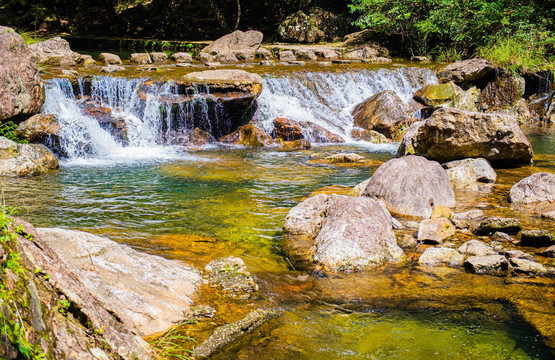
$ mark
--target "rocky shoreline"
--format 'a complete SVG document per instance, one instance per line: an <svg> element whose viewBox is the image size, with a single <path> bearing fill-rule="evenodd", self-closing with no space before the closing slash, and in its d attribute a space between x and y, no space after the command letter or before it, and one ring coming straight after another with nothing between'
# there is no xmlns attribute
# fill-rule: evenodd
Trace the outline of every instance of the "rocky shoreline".
<svg viewBox="0 0 555 360"><path fill-rule="evenodd" d="M532 164L533 150L519 123L553 123L553 90L534 93L524 78L505 73L476 58L451 64L438 70L439 84L430 84L416 91L412 101L406 104L392 91L382 91L354 107L351 138L376 143L400 142L396 158L381 164L370 178L346 195L316 194L293 207L284 221L284 248L296 272L319 275L315 281L323 299L343 305L362 300L365 307L391 301L391 305L413 301L448 302L450 307L468 298L489 299L494 297L513 303L525 319L536 328L550 347L555 348L555 318L553 294L555 241L554 228L555 174L539 171L512 184L506 195L510 203L521 206L524 216L536 217L549 224L544 228L523 228L518 218L488 217L478 208L456 213L449 208L457 207L457 191L484 192L496 182L499 169ZM3 244L5 268L15 252L21 256L24 269L19 273L7 268L4 286L10 291L22 290L31 305L24 313L35 335L28 340L37 353L42 352L48 357L84 359L107 358L155 358L154 352L142 337L159 335L178 323L195 317L210 318L213 311L191 306L201 286L212 287L228 299L252 301L260 286L240 258L229 257L212 261L202 272L183 263L141 253L98 236L70 230L37 228L18 219L4 225L13 238ZM257 126L255 115L263 80L259 75L235 68L190 72L171 83L172 93L163 92L169 82L146 78L138 87L139 99L158 97L172 113L201 96L211 115L217 110L230 115L220 124L221 118L197 119L193 110L176 128L161 129L167 134L166 142L192 150L210 143L292 151L307 149L314 143L343 143L346 139L314 123L276 117L269 133ZM55 67L98 66L93 58L73 53L61 38L29 49L12 29L0 27L0 54L9 53L19 60L0 64L9 89L21 82L20 90L1 93L0 121L18 121L17 135L33 144L19 144L1 137L0 176L30 176L47 174L59 168L58 160L46 146L60 156L64 156L60 143L61 130L56 118L37 113L45 100L36 62ZM275 57L285 63L302 66L299 61L329 61L344 65L351 61L388 63L380 49L370 44L341 53L336 49L308 49L303 47L261 48L261 32L235 32L216 41L198 54L200 62L214 69L223 63L258 62L267 67ZM196 348L196 356L209 356L276 316L276 309L263 307L230 324L215 328L214 334ZM80 108L125 143L126 122L112 116L111 109L91 97L89 79L70 73L70 82ZM382 277L385 268L431 287L430 294L414 289L411 281L396 285L397 294L391 294L389 277L383 284L373 284L371 276ZM132 54L130 62L135 70L152 70L151 64L169 64L166 53ZM368 166L368 161L353 154L340 154L319 161L330 166ZM117 55L104 53L100 57L103 72L127 71ZM2 339L4 357L16 359L21 352L13 338ZM172 57L176 67L189 67L194 60L188 53L176 53ZM8 308L6 317L15 325L20 304ZM69 324L79 330L71 334L56 330ZM406 274L411 266L417 266L421 275ZM529 284L533 283L548 287L544 294ZM374 285L379 291L364 294L362 290ZM350 287L359 281L368 283L359 290ZM425 277L430 274L441 279L437 284ZM521 295L526 291L534 292L529 299ZM479 282L475 289L460 288ZM449 282L449 289L442 288L442 281ZM530 207L542 210L535 214Z"/></svg>

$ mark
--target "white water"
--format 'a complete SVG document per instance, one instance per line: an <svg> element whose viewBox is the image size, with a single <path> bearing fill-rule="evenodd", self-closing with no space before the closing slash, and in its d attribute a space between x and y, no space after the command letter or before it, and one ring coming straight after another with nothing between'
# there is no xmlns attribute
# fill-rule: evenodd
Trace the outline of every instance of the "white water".
<svg viewBox="0 0 555 360"><path fill-rule="evenodd" d="M157 94L147 94L146 100L141 100L137 90L143 79L129 79L114 77L100 76L93 79L91 97L112 110L112 116L123 118L127 126L128 145L123 146L107 131L101 128L95 119L83 114L77 103L80 99L74 96L71 85L67 79L52 79L46 86L46 101L42 112L56 115L61 125L61 145L68 158L65 164L85 164L96 165L134 162L144 160L171 160L188 156L183 151L165 144L162 129L169 129L173 121L180 121L171 117L171 111L166 111L164 103L159 100L160 95L172 96L169 83L157 90ZM394 90L400 98L407 102L411 99L414 91L426 84L438 82L433 71L428 69L401 68L397 69L382 69L374 71L360 70L349 72L293 72L284 77L264 77L263 91L259 99L258 121L260 126L269 132L273 128L272 122L275 117L284 117L298 121L310 121L344 137L347 141L352 142L350 135L353 121L350 114L354 106L378 92L385 90ZM382 150L394 151L395 145L378 145ZM189 112L193 107L186 107L181 114Z"/></svg>

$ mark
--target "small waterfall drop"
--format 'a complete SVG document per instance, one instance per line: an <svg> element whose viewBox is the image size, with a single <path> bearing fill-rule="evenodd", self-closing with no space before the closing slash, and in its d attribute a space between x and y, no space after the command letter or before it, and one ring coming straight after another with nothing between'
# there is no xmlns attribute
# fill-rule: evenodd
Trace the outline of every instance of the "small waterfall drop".
<svg viewBox="0 0 555 360"><path fill-rule="evenodd" d="M350 131L353 125L351 113L354 107L376 93L385 90L393 90L404 101L408 103L412 98L414 92L425 85L438 82L435 72L427 68L400 68L394 69L367 70L362 69L346 72L299 72L291 73L284 77L265 77L264 82L264 89L260 97L260 113L259 120L266 131L272 130L272 121L277 117L283 117L298 121L309 121L324 127L328 130L350 140Z"/></svg>

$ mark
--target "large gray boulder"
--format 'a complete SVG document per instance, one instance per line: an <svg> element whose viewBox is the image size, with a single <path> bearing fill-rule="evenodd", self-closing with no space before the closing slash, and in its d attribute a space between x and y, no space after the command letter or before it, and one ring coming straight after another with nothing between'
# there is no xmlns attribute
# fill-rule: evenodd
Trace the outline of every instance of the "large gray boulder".
<svg viewBox="0 0 555 360"><path fill-rule="evenodd" d="M555 174L543 172L539 172L532 175L521 180L511 187L508 200L512 203L522 203L526 204L540 202L555 202Z"/></svg>
<svg viewBox="0 0 555 360"><path fill-rule="evenodd" d="M263 39L263 35L260 31L250 30L245 32L237 30L216 40L211 44L202 49L201 54L207 54L215 57L217 61L224 62L235 62L239 60L249 60L254 59L256 50L257 52Z"/></svg>
<svg viewBox="0 0 555 360"><path fill-rule="evenodd" d="M397 261L404 258L404 253L397 244L392 229L392 217L382 203L369 198L340 195L319 194L302 202L291 210L285 220L284 229L286 236L286 248L294 262L307 266L314 262L320 268L327 271L352 271L363 270L392 261Z"/></svg>
<svg viewBox="0 0 555 360"><path fill-rule="evenodd" d="M442 82L447 82L452 81L456 83L473 82L482 79L496 68L484 59L470 59L456 62L448 65L438 72L439 77Z"/></svg>
<svg viewBox="0 0 555 360"><path fill-rule="evenodd" d="M76 64L76 59L81 55L72 51L68 42L60 37L56 37L48 40L39 42L29 45L30 50L37 63L56 66L72 66Z"/></svg>
<svg viewBox="0 0 555 360"><path fill-rule="evenodd" d="M7 27L0 26L0 122L13 121L19 121L39 112L44 101L44 90L40 78L37 66L26 43L21 36L12 29Z"/></svg>
<svg viewBox="0 0 555 360"><path fill-rule="evenodd" d="M84 232L57 228L36 228L37 233L68 265L81 281L102 303L104 308L117 315L121 322L132 328L143 337L167 330L182 319L182 313L190 307L194 293L201 281L199 273L188 265L179 261L170 260L160 257L138 252L128 246L120 244L106 238Z"/></svg>
<svg viewBox="0 0 555 360"><path fill-rule="evenodd" d="M383 201L390 212L396 215L409 216L420 218L429 218L434 208L439 205L450 207L455 206L455 200L449 177L439 163L431 161L419 156L407 156L388 161L380 166L371 178L366 188L361 195Z"/></svg>
<svg viewBox="0 0 555 360"><path fill-rule="evenodd" d="M354 125L367 130L374 130L384 135L389 138L399 137L401 131L404 127L408 127L415 119L412 109L398 97L394 91L388 90L378 93L359 104L353 109L352 114L354 121Z"/></svg>
<svg viewBox="0 0 555 360"><path fill-rule="evenodd" d="M527 164L531 162L533 154L532 147L513 116L505 114L484 113L464 111L451 108L442 108L435 111L430 118L423 121L415 122L406 133L398 149L397 156L403 156L412 154L423 156L429 159L445 162L468 158L484 158L491 162L516 164L521 163Z"/></svg>
<svg viewBox="0 0 555 360"><path fill-rule="evenodd" d="M48 173L59 168L59 162L55 155L47 148L43 145L39 144L19 144L4 137L0 137L0 176L16 177L27 176L36 176Z"/></svg>

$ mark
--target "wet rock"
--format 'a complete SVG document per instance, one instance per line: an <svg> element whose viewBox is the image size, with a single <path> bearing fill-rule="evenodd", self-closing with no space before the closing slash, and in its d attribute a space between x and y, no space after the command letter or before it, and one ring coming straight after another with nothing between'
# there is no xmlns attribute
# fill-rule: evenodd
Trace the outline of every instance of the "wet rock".
<svg viewBox="0 0 555 360"><path fill-rule="evenodd" d="M130 61L131 63L140 64L148 64L152 63L152 61L148 53L133 53L132 52Z"/></svg>
<svg viewBox="0 0 555 360"><path fill-rule="evenodd" d="M507 250L504 255L510 259L514 258L523 259L534 261L534 256L521 250Z"/></svg>
<svg viewBox="0 0 555 360"><path fill-rule="evenodd" d="M383 134L389 138L394 138L400 135L400 131L405 127L410 125L415 120L412 109L397 96L394 91L387 90L379 93L367 99L353 109L352 115L354 119L354 125L367 130L374 130Z"/></svg>
<svg viewBox="0 0 555 360"><path fill-rule="evenodd" d="M513 238L509 235L506 233L500 231L496 231L493 235L489 236L492 241L495 241L503 243L517 243L517 240Z"/></svg>
<svg viewBox="0 0 555 360"><path fill-rule="evenodd" d="M99 56L99 61L102 63L109 65L120 65L123 63L122 62L119 56L111 53L101 53Z"/></svg>
<svg viewBox="0 0 555 360"><path fill-rule="evenodd" d="M248 124L241 127L233 133L224 136L218 139L219 142L236 145L251 147L262 147L269 146L275 144L271 136L263 130L251 124Z"/></svg>
<svg viewBox="0 0 555 360"><path fill-rule="evenodd" d="M45 41L42 41L29 45L29 49L31 52L33 57L37 63L55 66L73 66L76 64L76 60L80 55L72 51L68 42L60 37L56 37Z"/></svg>
<svg viewBox="0 0 555 360"><path fill-rule="evenodd" d="M284 141L282 145L282 149L286 151L295 150L300 150L309 149L311 148L311 144L308 140L304 139L297 139L299 140L289 141Z"/></svg>
<svg viewBox="0 0 555 360"><path fill-rule="evenodd" d="M544 230L527 230L522 232L521 237L520 245L524 246L539 247L543 247L550 246L555 244L555 234L551 232Z"/></svg>
<svg viewBox="0 0 555 360"><path fill-rule="evenodd" d="M184 52L179 52L171 55L171 60L175 61L177 63L191 63L193 60L192 56L190 53Z"/></svg>
<svg viewBox="0 0 555 360"><path fill-rule="evenodd" d="M521 180L512 187L511 187L508 200L512 203L522 203L527 204L539 202L555 202L555 174L543 172L539 172L532 175Z"/></svg>
<svg viewBox="0 0 555 360"><path fill-rule="evenodd" d="M421 218L430 218L433 208L439 205L450 207L455 206L455 199L449 178L443 168L437 163L418 156L409 156L390 160L379 167L371 178L362 195L384 201L389 211L394 214L404 216L411 216Z"/></svg>
<svg viewBox="0 0 555 360"><path fill-rule="evenodd" d="M498 255L498 252L489 246L482 242L475 239L473 239L466 242L457 249L461 254L469 256L479 256Z"/></svg>
<svg viewBox="0 0 555 360"><path fill-rule="evenodd" d="M223 65L222 64L222 63L215 61L213 62L206 62L204 65L210 69L215 69Z"/></svg>
<svg viewBox="0 0 555 360"><path fill-rule="evenodd" d="M423 220L420 224L417 237L418 241L422 243L437 244L441 244L445 240L451 237L455 234L455 228L450 221L444 218L435 218L433 219Z"/></svg>
<svg viewBox="0 0 555 360"><path fill-rule="evenodd" d="M355 48L348 51L343 54L343 58L348 59L354 60L369 59L376 59L380 54L379 48L372 47L367 45L363 45Z"/></svg>
<svg viewBox="0 0 555 360"><path fill-rule="evenodd" d="M158 71L158 68L154 66L141 66L136 68L137 71L147 72L151 72Z"/></svg>
<svg viewBox="0 0 555 360"><path fill-rule="evenodd" d="M411 248L415 248L418 244L417 240L411 235L404 235L401 239L397 241L398 245L402 248L404 249Z"/></svg>
<svg viewBox="0 0 555 360"><path fill-rule="evenodd" d="M462 213L455 213L454 215L454 219L457 220L477 220L483 218L484 214L482 210L469 210L469 211Z"/></svg>
<svg viewBox="0 0 555 360"><path fill-rule="evenodd" d="M496 68L484 59L470 59L468 60L458 61L447 66L439 71L438 75L441 81L446 82L452 81L458 84L468 82L472 83L483 78Z"/></svg>
<svg viewBox="0 0 555 360"><path fill-rule="evenodd" d="M106 238L84 232L54 228L37 228L37 233L71 268L81 281L103 304L106 309L116 314L120 320L143 336L151 335L169 328L182 317L182 312L190 307L193 294L201 280L198 272L184 263L138 252L125 245L119 244Z"/></svg>
<svg viewBox="0 0 555 360"><path fill-rule="evenodd" d="M501 70L494 79L488 83L481 93L481 100L479 108L486 109L489 111L498 111L506 109L510 107L520 100L524 92L519 90L522 86L519 81L520 77L516 78L512 75Z"/></svg>
<svg viewBox="0 0 555 360"><path fill-rule="evenodd" d="M351 137L355 140L365 141L376 144L380 144L391 143L391 140L384 135L376 131L372 130L367 130L355 128L351 132Z"/></svg>
<svg viewBox="0 0 555 360"><path fill-rule="evenodd" d="M278 55L280 61L288 62L291 61L296 61L297 59L293 52L294 51L287 50L283 50L285 51L280 51Z"/></svg>
<svg viewBox="0 0 555 360"><path fill-rule="evenodd" d="M489 255L487 256L471 256L466 259L464 264L467 269L472 272L478 274L499 275L505 275L508 270L509 263L505 256L499 255Z"/></svg>
<svg viewBox="0 0 555 360"><path fill-rule="evenodd" d="M205 268L205 272L208 273L210 285L221 288L224 294L232 298L245 300L251 297L253 293L258 291L258 286L247 269L242 259L237 257L231 256L211 261Z"/></svg>
<svg viewBox="0 0 555 360"><path fill-rule="evenodd" d="M403 138L396 156L403 156L409 154L421 155L429 159L445 162L468 158L484 158L491 162L516 164L521 163L527 164L531 162L533 151L530 143L512 116L500 114L491 114L463 111L450 108L439 108L428 119L414 123L408 130Z"/></svg>
<svg viewBox="0 0 555 360"><path fill-rule="evenodd" d="M205 318L213 318L216 314L216 309L210 306L206 305L198 305L191 308L183 312L184 321L198 321Z"/></svg>
<svg viewBox="0 0 555 360"><path fill-rule="evenodd" d="M444 218L449 220L453 220L454 216L454 214L452 210L447 207L443 205L439 205L434 208L430 217L432 219L440 218Z"/></svg>
<svg viewBox="0 0 555 360"><path fill-rule="evenodd" d="M202 146L215 141L211 134L198 128L192 129L185 129L174 133L170 136L169 143L174 145L189 146Z"/></svg>
<svg viewBox="0 0 555 360"><path fill-rule="evenodd" d="M82 113L96 120L100 126L102 128L107 131L117 139L121 143L127 143L127 124L124 118L118 117L113 117L111 108L99 106L94 102L85 102L81 104Z"/></svg>
<svg viewBox="0 0 555 360"><path fill-rule="evenodd" d="M551 245L553 246L549 246L546 250L542 252L542 255L548 257L555 257L555 245Z"/></svg>
<svg viewBox="0 0 555 360"><path fill-rule="evenodd" d="M93 59L91 55L79 55L76 60L76 63L80 65L90 66L92 65L96 65L96 61Z"/></svg>
<svg viewBox="0 0 555 360"><path fill-rule="evenodd" d="M510 259L510 264L513 270L518 273L523 273L531 275L545 275L548 273L548 269L543 265L537 262L531 260L520 258L515 257Z"/></svg>
<svg viewBox="0 0 555 360"><path fill-rule="evenodd" d="M167 62L168 58L167 54L162 52L155 52L149 54L151 59L153 63L163 63Z"/></svg>
<svg viewBox="0 0 555 360"><path fill-rule="evenodd" d="M364 63L382 63L380 64L391 63L392 61L392 59L384 57L376 57L378 58L362 59L361 62Z"/></svg>
<svg viewBox="0 0 555 360"><path fill-rule="evenodd" d="M342 195L330 195L320 194L308 199L291 209L285 220L284 229L286 236L286 248L294 262L307 264L314 262L327 271L352 271L363 270L392 261L397 261L404 258L403 251L397 246L393 232L391 216L382 203L368 198Z"/></svg>
<svg viewBox="0 0 555 360"><path fill-rule="evenodd" d="M285 118L276 118L273 122L274 126L274 130L273 134L274 138L278 138L287 141L292 141L302 139L304 138L302 131L301 125L296 121Z"/></svg>
<svg viewBox="0 0 555 360"><path fill-rule="evenodd" d="M43 145L39 144L18 144L4 137L0 137L0 176L16 177L27 176L36 176L46 174L59 169L58 159L54 156L50 150Z"/></svg>
<svg viewBox="0 0 555 360"><path fill-rule="evenodd" d="M269 61L264 60L260 62L260 65L265 66L274 66L276 65L275 61L271 60L272 61Z"/></svg>
<svg viewBox="0 0 555 360"><path fill-rule="evenodd" d="M236 322L222 326L216 329L212 335L193 350L193 355L197 358L207 358L225 346L237 340L241 337L255 330L269 320L277 316L278 312L274 310L262 309L258 309L248 314L248 315L244 318Z"/></svg>
<svg viewBox="0 0 555 360"><path fill-rule="evenodd" d="M480 92L475 87L465 91L450 81L448 84L430 84L416 91L414 95L414 99L427 106L436 107L452 107L460 110L477 111L477 105L480 99Z"/></svg>
<svg viewBox="0 0 555 360"><path fill-rule="evenodd" d="M473 231L475 235L484 235L489 236L496 232L501 232L509 234L517 234L522 228L519 220L512 218L506 218L495 217L491 218L484 219Z"/></svg>
<svg viewBox="0 0 555 360"><path fill-rule="evenodd" d="M39 143L55 149L59 148L59 136L61 129L57 119L54 115L42 114L37 114L25 121L19 124L19 125L15 132L18 137L25 140L30 143Z"/></svg>
<svg viewBox="0 0 555 360"><path fill-rule="evenodd" d="M4 122L11 121L20 121L39 112L44 101L44 90L40 78L38 69L36 63L33 59L30 51L22 37L11 28L0 26L0 90L0 121Z"/></svg>
<svg viewBox="0 0 555 360"><path fill-rule="evenodd" d="M102 67L100 71L104 73L113 73L118 72L125 71L125 68L121 66L113 65L107 65L109 66Z"/></svg>
<svg viewBox="0 0 555 360"><path fill-rule="evenodd" d="M419 258L418 262L420 265L433 266L449 266L453 267L462 266L464 261L464 256L458 252L454 249L448 248L441 248L431 247L427 248Z"/></svg>
<svg viewBox="0 0 555 360"><path fill-rule="evenodd" d="M336 154L326 157L325 160L329 162L336 163L346 163L365 162L366 158L362 156L355 153L338 153L340 154Z"/></svg>
<svg viewBox="0 0 555 360"><path fill-rule="evenodd" d="M345 141L340 135L335 134L321 126L309 121L304 122L298 122L303 128L303 132L306 136L307 139L313 143L344 143Z"/></svg>

